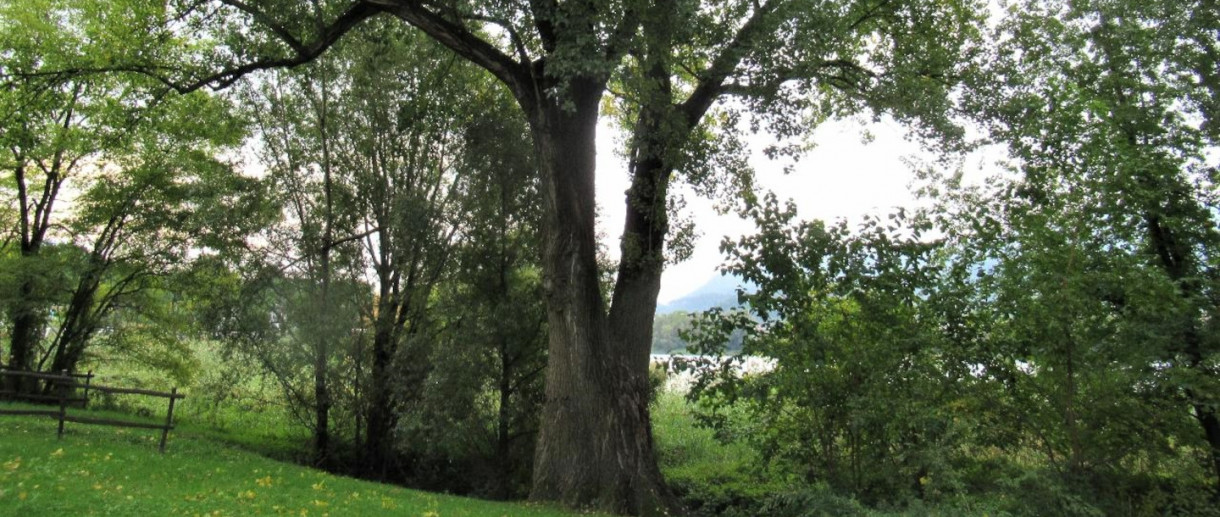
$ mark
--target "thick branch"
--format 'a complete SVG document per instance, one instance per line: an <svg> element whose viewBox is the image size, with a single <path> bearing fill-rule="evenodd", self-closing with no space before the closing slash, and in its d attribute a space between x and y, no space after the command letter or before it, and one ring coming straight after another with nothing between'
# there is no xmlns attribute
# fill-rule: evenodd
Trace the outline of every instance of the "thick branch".
<svg viewBox="0 0 1220 517"><path fill-rule="evenodd" d="M373 0L381 8L421 30L437 41L473 63L489 71L499 80L508 86L518 98L532 98L532 91L526 65L513 60L491 44L476 35L468 27L448 20L426 8L421 2L415 1Z"/></svg>
<svg viewBox="0 0 1220 517"><path fill-rule="evenodd" d="M776 4L781 3L780 0L772 0L758 7L744 25L740 28L732 41L723 49L700 79L691 96L679 107L689 127L693 127L706 112L719 95L723 92L724 84L736 69L753 44L756 37L763 33L765 24L771 14L776 11Z"/></svg>
<svg viewBox="0 0 1220 517"><path fill-rule="evenodd" d="M493 24L501 28L508 33L511 41L521 63L525 63L530 61L529 53L526 47L525 42L511 22L501 18L488 16L474 15L467 15L463 17L466 19Z"/></svg>
<svg viewBox="0 0 1220 517"><path fill-rule="evenodd" d="M289 30L262 11L239 0L221 0L221 3L231 6L251 16L253 20L271 30L273 34L299 55L307 54L310 50L296 38Z"/></svg>
<svg viewBox="0 0 1220 517"><path fill-rule="evenodd" d="M208 76L191 83L183 85L161 79L164 83L180 93L186 93L210 85L215 89L227 87L245 75L255 71L277 68L291 68L314 60L337 42L341 37L364 21L380 13L381 9L369 3L361 2L353 5L320 33L317 40L305 46L294 38L286 39L274 25L267 25L271 30L295 51L295 55L290 57L262 59Z"/></svg>
<svg viewBox="0 0 1220 517"><path fill-rule="evenodd" d="M773 95L785 84L793 81L816 78L846 92L862 92L866 90L867 82L878 77L876 73L856 63L843 59L820 61L811 65L798 68L787 68L779 70L774 74L773 80L755 84L725 83L721 91L725 94L744 97ZM822 70L839 70L838 74L823 74Z"/></svg>
<svg viewBox="0 0 1220 517"><path fill-rule="evenodd" d="M533 20L544 50L548 54L554 52L556 48L556 32L553 24L550 18L557 8L556 0L530 0L529 3Z"/></svg>
<svg viewBox="0 0 1220 517"><path fill-rule="evenodd" d="M627 53L630 49L633 40L638 31L638 25L640 24L639 13L637 9L628 8L622 19L612 32L607 44L605 54L606 63L618 63Z"/></svg>
<svg viewBox="0 0 1220 517"><path fill-rule="evenodd" d="M227 87L246 75L256 71L278 68L290 68L312 61L325 52L345 34L364 21L382 12L381 8L371 3L363 2L356 3L322 30L315 41L305 44L293 36L282 26L275 23L265 14L243 3L232 0L221 1L252 16L255 21L265 26L279 39L294 51L294 55L283 57L265 57L252 62L238 65L194 80L179 81L169 75L179 69L171 66L151 64L117 64L112 66L75 68L14 74L14 76L28 79L40 77L65 78L83 75L119 72L137 73L153 78L172 90L184 94L207 87L217 90Z"/></svg>

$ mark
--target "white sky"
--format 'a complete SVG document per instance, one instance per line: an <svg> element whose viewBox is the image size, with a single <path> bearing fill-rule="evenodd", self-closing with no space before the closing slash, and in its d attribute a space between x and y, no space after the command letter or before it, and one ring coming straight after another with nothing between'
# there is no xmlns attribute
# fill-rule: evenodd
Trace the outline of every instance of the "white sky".
<svg viewBox="0 0 1220 517"><path fill-rule="evenodd" d="M898 122L886 121L865 125L852 121L832 121L824 124L813 133L812 140L817 147L802 157L788 176L782 173L782 162L770 160L755 151L749 161L756 171L758 187L775 192L781 200L792 199L797 203L799 218L831 220L841 218L856 221L866 213L883 214L898 206L913 207L916 201L909 188L915 173L902 159L924 156L918 144L904 139L904 128ZM669 266L663 276L658 303L665 303L681 297L696 289L718 274L717 269L723 259L717 247L724 236L735 238L755 231L752 224L733 213L717 215L708 199L687 192L687 210L696 223L697 239L694 253L686 262ZM617 258L624 214L624 193L629 185L625 162L615 151L616 130L606 121L599 127L597 193L600 212L598 228L612 257ZM874 138L870 143L863 143L862 132L866 128ZM765 144L767 139L760 137L757 144Z"/></svg>

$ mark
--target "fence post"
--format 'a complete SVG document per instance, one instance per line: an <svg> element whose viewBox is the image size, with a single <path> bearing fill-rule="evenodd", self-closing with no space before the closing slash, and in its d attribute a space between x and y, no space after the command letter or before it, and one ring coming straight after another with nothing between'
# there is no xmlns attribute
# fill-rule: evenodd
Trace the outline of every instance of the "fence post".
<svg viewBox="0 0 1220 517"><path fill-rule="evenodd" d="M92 370L89 370L86 375L85 379L85 383L83 391L83 396L82 409L87 409L89 401L89 390L93 374Z"/></svg>
<svg viewBox="0 0 1220 517"><path fill-rule="evenodd" d="M65 386L57 385L56 390L59 396L59 415L57 438L61 439L64 431L64 424L66 413L66 395L67 391ZM68 375L67 370L63 370L61 373L64 377Z"/></svg>
<svg viewBox="0 0 1220 517"><path fill-rule="evenodd" d="M165 427L164 425L159 448L161 454L165 452L166 443L169 430L172 426L173 411L176 399L176 387L172 388L167 413Z"/></svg>

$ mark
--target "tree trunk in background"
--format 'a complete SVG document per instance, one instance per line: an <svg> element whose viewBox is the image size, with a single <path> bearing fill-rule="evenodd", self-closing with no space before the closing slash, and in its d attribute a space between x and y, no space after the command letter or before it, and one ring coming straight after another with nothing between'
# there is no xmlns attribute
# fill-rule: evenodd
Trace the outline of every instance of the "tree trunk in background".
<svg viewBox="0 0 1220 517"><path fill-rule="evenodd" d="M334 196L334 180L330 152L328 125L329 117L329 88L327 79L323 74L321 81L319 104L317 110L319 138L322 154L321 167L323 174L324 222L319 261L321 287L318 318L321 327L315 336L313 364L315 408L314 441L314 463L325 468L330 462L331 450L329 428L329 414L332 404L328 381L328 367L331 348L338 335L335 329L334 307L332 297L332 255L334 244L335 209Z"/></svg>
<svg viewBox="0 0 1220 517"><path fill-rule="evenodd" d="M1214 409L1205 405L1194 403L1195 416L1204 430L1205 438L1211 448L1210 455L1213 469L1213 473L1216 477L1213 498L1220 503L1220 422ZM1193 398L1193 393L1187 395Z"/></svg>
<svg viewBox="0 0 1220 517"><path fill-rule="evenodd" d="M602 85L574 79L568 86L575 104L565 109L543 100L528 110L539 162L544 209L543 238L544 289L549 323L549 350L545 401L536 451L531 499L557 501L576 507L592 507L603 511L641 515L669 514L674 508L655 459L648 409L647 354L637 357L639 345L619 341L610 329L600 290L596 248L594 179L595 175L595 133ZM616 323L651 327L651 321L637 321L625 316ZM648 310L631 312L638 318Z"/></svg>
<svg viewBox="0 0 1220 517"><path fill-rule="evenodd" d="M87 343L97 328L96 313L93 312L97 294L101 284L101 274L98 266L92 266L78 283L68 307L63 316L63 322L57 339L54 344L55 348L51 366L48 372L75 372L77 364L82 357Z"/></svg>
<svg viewBox="0 0 1220 517"><path fill-rule="evenodd" d="M326 346L320 346L315 350L314 365L315 426L314 431L314 464L325 467L329 461L330 455L329 416L331 404L329 391L326 377L327 363Z"/></svg>
<svg viewBox="0 0 1220 517"><path fill-rule="evenodd" d="M32 371L34 367L35 352L46 321L38 306L31 301L35 296L36 287L33 281L28 279L21 284L19 297L12 312L12 330L7 368L20 371ZM18 393L27 393L36 390L37 383L32 379L8 375L7 388ZM39 242L27 243L23 242L21 253L23 258L28 260L38 254L40 246Z"/></svg>
<svg viewBox="0 0 1220 517"><path fill-rule="evenodd" d="M394 324L392 314L386 314L389 304L382 304L381 311L378 316L377 327L374 338L372 371L369 387L366 433L363 455L362 466L366 473L378 479L383 479L387 476L392 452L390 436L395 423L391 394L390 372L393 349L391 341L395 339L395 334L390 326Z"/></svg>
<svg viewBox="0 0 1220 517"><path fill-rule="evenodd" d="M507 500L511 495L512 469L513 465L510 455L511 437L510 433L511 417L510 409L512 392L511 376L513 371L508 357L506 340L501 337L499 345L500 365L500 377L498 381L499 405L496 428L496 463L499 474L499 483L495 490L495 499Z"/></svg>
<svg viewBox="0 0 1220 517"><path fill-rule="evenodd" d="M16 303L13 316L13 322L8 361L6 367L13 370L30 371L33 367L34 350L43 326L43 320L36 307L27 301L33 296L34 286L32 282L24 282L20 289L20 299ZM25 377L7 376L6 383L8 389L21 393L29 391L32 385Z"/></svg>
<svg viewBox="0 0 1220 517"><path fill-rule="evenodd" d="M1157 213L1175 214L1185 211L1171 196L1178 190L1162 188L1171 198L1164 205L1145 212L1144 221L1150 245L1150 250L1164 272L1178 286L1180 296L1188 299L1198 296L1196 282L1191 276L1198 274L1192 251L1181 235L1163 221ZM1213 499L1220 502L1220 422L1215 407L1189 387L1185 392L1209 446L1214 478L1214 488ZM1192 314L1188 314L1182 324L1182 333L1179 337L1190 369L1206 372L1199 322ZM1133 132L1129 132L1128 142L1137 142Z"/></svg>

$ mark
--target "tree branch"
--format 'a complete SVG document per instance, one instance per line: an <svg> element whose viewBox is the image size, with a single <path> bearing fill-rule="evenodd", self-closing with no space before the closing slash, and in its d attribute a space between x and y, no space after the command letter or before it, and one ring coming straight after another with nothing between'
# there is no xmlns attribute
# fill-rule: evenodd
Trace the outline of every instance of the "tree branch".
<svg viewBox="0 0 1220 517"><path fill-rule="evenodd" d="M56 78L61 80L76 76L103 73L125 72L142 74L156 80L166 87L182 94L208 87L218 90L228 87L247 74L257 71L278 68L290 68L312 61L329 49L340 38L362 22L382 12L382 8L370 2L357 2L322 30L315 41L305 44L264 13L237 0L221 0L222 2L250 15L260 24L267 27L277 38L293 50L293 55L284 57L266 57L242 64L192 80L178 81L169 74L182 71L174 66L151 64L117 64L112 66L75 68L12 74L12 76L26 79L43 77Z"/></svg>
<svg viewBox="0 0 1220 517"><path fill-rule="evenodd" d="M640 23L640 12L636 9L628 8L619 24L616 26L607 42L604 59L609 63L618 63L630 50L632 41L637 33L638 26Z"/></svg>
<svg viewBox="0 0 1220 517"><path fill-rule="evenodd" d="M473 63L489 71L499 80L507 85L518 98L533 98L533 93L526 63L517 62L486 41L476 35L466 26L446 19L437 13L426 8L423 3L416 0L370 0L370 2L421 30L437 41Z"/></svg>
<svg viewBox="0 0 1220 517"><path fill-rule="evenodd" d="M506 20L500 18L480 15L468 15L463 18L493 24L502 28L508 33L521 63L526 63L531 60L523 39L513 25Z"/></svg>
<svg viewBox="0 0 1220 517"><path fill-rule="evenodd" d="M690 96L679 108L684 115L687 125L693 127L706 112L718 96L723 92L724 84L748 52L756 37L762 33L764 24L776 10L776 4L782 3L781 0L771 0L758 7L744 25L740 28L732 41L723 49L700 79L696 87Z"/></svg>
<svg viewBox="0 0 1220 517"><path fill-rule="evenodd" d="M557 7L555 0L530 0L529 4L533 20L544 50L548 54L554 52L556 48L556 32L553 24L549 16L556 11Z"/></svg>
<svg viewBox="0 0 1220 517"><path fill-rule="evenodd" d="M309 49L296 38L289 30L262 11L239 0L220 0L222 4L231 6L247 14L252 17L254 21L268 28L278 38L292 49L296 54L301 55L308 54Z"/></svg>

